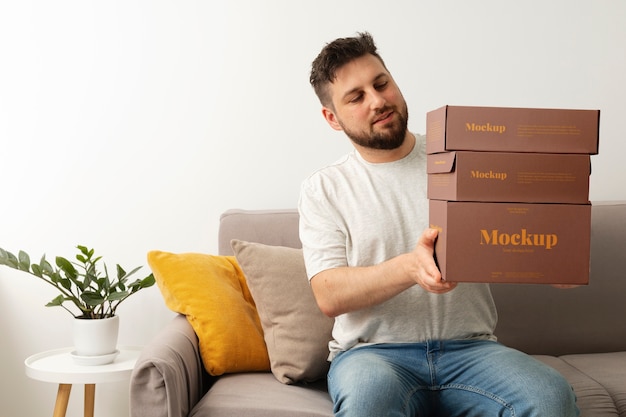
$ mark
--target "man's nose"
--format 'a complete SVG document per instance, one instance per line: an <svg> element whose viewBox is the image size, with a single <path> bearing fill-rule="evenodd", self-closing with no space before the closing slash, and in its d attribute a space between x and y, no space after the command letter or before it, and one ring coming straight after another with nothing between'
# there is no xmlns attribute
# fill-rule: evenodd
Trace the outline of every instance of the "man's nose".
<svg viewBox="0 0 626 417"><path fill-rule="evenodd" d="M381 93L377 91L373 91L370 95L370 108L374 110L378 110L385 107L386 103L386 99L384 97Z"/></svg>

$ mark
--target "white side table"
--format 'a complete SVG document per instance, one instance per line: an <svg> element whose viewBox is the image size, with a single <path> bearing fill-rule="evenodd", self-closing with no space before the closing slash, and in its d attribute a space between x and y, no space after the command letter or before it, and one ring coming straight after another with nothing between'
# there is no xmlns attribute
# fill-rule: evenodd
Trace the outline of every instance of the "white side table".
<svg viewBox="0 0 626 417"><path fill-rule="evenodd" d="M67 410L72 384L85 384L84 417L93 417L94 413L95 393L95 383L122 381L128 379L142 348L131 346L122 346L117 348L120 352L113 362L109 364L92 366L77 365L71 355L73 348L65 348L42 352L28 357L25 361L26 375L31 378L46 382L51 382L59 384L53 417L64 417Z"/></svg>

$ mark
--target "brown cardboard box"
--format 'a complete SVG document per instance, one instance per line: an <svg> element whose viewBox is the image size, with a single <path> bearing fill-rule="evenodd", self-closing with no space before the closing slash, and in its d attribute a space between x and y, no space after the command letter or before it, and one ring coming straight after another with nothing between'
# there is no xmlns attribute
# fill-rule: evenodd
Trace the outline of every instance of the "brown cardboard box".
<svg viewBox="0 0 626 417"><path fill-rule="evenodd" d="M427 153L435 153L453 150L462 150L508 152L566 153L598 154L599 120L600 110L545 109L489 107L445 106L427 113Z"/></svg>
<svg viewBox="0 0 626 417"><path fill-rule="evenodd" d="M589 195L589 179L591 167L590 155L580 154L543 154L455 151L427 155L428 189L428 199L467 201L506 202L551 203L587 204Z"/></svg>
<svg viewBox="0 0 626 417"><path fill-rule="evenodd" d="M435 251L435 256L444 279L453 282L530 283L551 284L587 284L589 279L590 249L591 205L494 203L474 202L455 202L430 200L430 225L439 230Z"/></svg>

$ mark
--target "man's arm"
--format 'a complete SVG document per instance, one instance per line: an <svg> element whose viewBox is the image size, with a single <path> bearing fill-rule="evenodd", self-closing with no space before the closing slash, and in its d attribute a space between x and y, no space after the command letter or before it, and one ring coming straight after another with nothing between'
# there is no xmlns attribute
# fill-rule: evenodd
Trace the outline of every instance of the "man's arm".
<svg viewBox="0 0 626 417"><path fill-rule="evenodd" d="M416 284L428 291L439 294L450 291L455 288L456 284L442 281L441 274L436 265L433 257L435 240L438 232L432 229L427 229L422 235L413 251L396 257L377 265L365 267L342 267L329 269L316 274L310 281L314 295L322 312L330 317L334 317L344 313L370 307L386 301L405 290Z"/></svg>

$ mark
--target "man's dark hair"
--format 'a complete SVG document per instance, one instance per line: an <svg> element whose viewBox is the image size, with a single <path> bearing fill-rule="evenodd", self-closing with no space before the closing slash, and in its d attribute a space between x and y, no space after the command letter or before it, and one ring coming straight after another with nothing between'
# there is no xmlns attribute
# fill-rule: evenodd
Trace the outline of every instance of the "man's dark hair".
<svg viewBox="0 0 626 417"><path fill-rule="evenodd" d="M310 75L310 82L322 105L333 108L328 88L329 84L334 82L337 70L354 59L370 54L379 59L383 65L385 65L377 50L375 43L371 35L367 32L363 32L354 37L342 38L337 39L332 42L327 44L313 62Z"/></svg>

